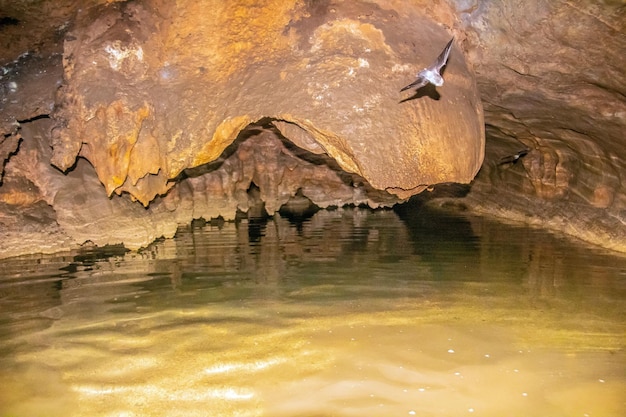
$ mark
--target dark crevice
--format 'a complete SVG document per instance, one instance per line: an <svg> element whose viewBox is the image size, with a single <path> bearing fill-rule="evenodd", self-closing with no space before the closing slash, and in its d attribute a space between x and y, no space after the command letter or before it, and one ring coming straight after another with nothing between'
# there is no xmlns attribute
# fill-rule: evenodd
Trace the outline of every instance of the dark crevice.
<svg viewBox="0 0 626 417"><path fill-rule="evenodd" d="M12 156L16 155L18 152L23 139L19 136L14 150L11 152L9 152L4 160L1 161L0 172L0 186L2 186L3 185L5 169L6 164L8 163ZM5 140L8 136L5 135ZM11 136L13 135L8 135Z"/></svg>
<svg viewBox="0 0 626 417"><path fill-rule="evenodd" d="M222 153L216 160L191 168L187 168L175 177L168 180L168 182L179 182L187 178L193 178L198 177L210 172L218 170L227 159L235 153L241 143L242 143L249 138L258 134L264 129L256 124L250 124L240 132L236 139L222 151Z"/></svg>
<svg viewBox="0 0 626 417"><path fill-rule="evenodd" d="M0 18L0 29L1 29L6 26L15 26L19 24L21 22L17 19L12 17L4 16Z"/></svg>
<svg viewBox="0 0 626 417"><path fill-rule="evenodd" d="M38 115L31 118L21 120L17 120L18 123L23 124L29 123L32 122L43 119L50 119L50 118L49 114L40 114L42 115Z"/></svg>

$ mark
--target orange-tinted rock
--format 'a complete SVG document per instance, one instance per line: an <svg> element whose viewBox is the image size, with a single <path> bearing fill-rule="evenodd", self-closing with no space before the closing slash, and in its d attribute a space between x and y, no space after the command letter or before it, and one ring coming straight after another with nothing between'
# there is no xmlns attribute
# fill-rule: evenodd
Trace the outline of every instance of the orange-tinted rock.
<svg viewBox="0 0 626 417"><path fill-rule="evenodd" d="M141 247L160 235L171 236L178 226L198 217L232 216L239 210L275 210L292 196L324 206L351 203L385 207L445 181L470 182L483 155L481 114L469 62L474 69L485 110L486 136L485 162L461 203L470 208L562 231L609 248L626 251L626 141L626 71L626 10L617 2L479 2L475 1L433 2L424 0L219 2L208 11L205 2L125 1L98 0L86 5L76 0L44 0L36 4L0 0L0 154L4 169L0 191L0 257L32 251L54 251L89 240L99 244L124 242L130 247ZM456 38L438 101L433 92L405 103L398 90L412 80L416 72L430 63L453 34ZM530 152L515 163L498 164L502 158L525 148Z"/></svg>
<svg viewBox="0 0 626 417"><path fill-rule="evenodd" d="M193 1L179 2L175 8L157 0L107 5L81 13L66 43L64 56L67 85L61 91L62 108L55 117L65 125L55 131L53 163L65 171L73 165L77 155L91 161L108 193L127 193L146 205L172 188L172 182L183 170L214 162L247 125L265 118L299 128L315 148L332 157L344 171L359 175L376 190L389 190L403 200L427 185L451 181L468 183L481 165L484 146L482 111L473 77L460 48L455 45L446 72L446 83L434 99L428 96L402 103L398 90L423 66L429 65L452 34L428 18L412 12L404 14L369 3L306 5L299 2L267 1L256 7L243 2L222 3L216 10ZM260 186L263 198L276 198ZM269 207L279 208L278 201L266 201Z"/></svg>

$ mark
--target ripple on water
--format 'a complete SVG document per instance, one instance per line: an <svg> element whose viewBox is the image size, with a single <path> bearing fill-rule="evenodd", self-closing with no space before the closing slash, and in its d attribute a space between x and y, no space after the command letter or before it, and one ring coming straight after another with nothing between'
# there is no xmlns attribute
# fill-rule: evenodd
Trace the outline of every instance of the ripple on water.
<svg viewBox="0 0 626 417"><path fill-rule="evenodd" d="M295 226L278 216L259 227L252 243L244 226L231 224L182 230L175 240L166 240L141 253L112 252L100 258L63 255L26 267L8 262L0 280L0 416L301 416L501 416L505 415L594 416L625 415L626 377L624 275L626 261L531 230L494 224L473 218L408 220L391 211L321 210L313 220Z"/></svg>

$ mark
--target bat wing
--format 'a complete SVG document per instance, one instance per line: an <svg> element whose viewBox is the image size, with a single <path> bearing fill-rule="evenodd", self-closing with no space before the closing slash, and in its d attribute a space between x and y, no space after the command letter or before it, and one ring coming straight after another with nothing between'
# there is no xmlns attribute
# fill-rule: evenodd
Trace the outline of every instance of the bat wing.
<svg viewBox="0 0 626 417"><path fill-rule="evenodd" d="M424 86L428 83L428 80L421 75L418 75L417 79L412 83L404 87L400 90L401 92L412 88L418 89Z"/></svg>
<svg viewBox="0 0 626 417"><path fill-rule="evenodd" d="M529 153L529 149L524 149L512 155L506 156L500 159L499 165L501 165L509 163L516 163L519 159L523 157Z"/></svg>
<svg viewBox="0 0 626 417"><path fill-rule="evenodd" d="M434 65L434 66L437 70L437 72L440 72L442 67L446 65L454 38L454 36L448 43L444 49L438 57Z"/></svg>

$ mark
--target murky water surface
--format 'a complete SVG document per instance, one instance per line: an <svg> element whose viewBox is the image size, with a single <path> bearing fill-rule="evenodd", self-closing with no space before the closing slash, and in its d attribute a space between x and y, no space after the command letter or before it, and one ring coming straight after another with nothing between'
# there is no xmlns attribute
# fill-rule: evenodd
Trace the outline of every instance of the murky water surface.
<svg viewBox="0 0 626 417"><path fill-rule="evenodd" d="M302 222L276 216L273 220L194 226L180 232L176 239L159 242L139 254L112 248L81 253L0 261L0 416L582 416L626 416L626 260L537 230L503 225L472 217L457 217L413 210L372 212L356 209L321 211Z"/></svg>

